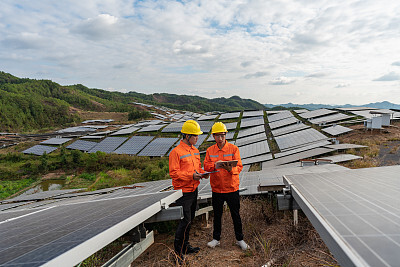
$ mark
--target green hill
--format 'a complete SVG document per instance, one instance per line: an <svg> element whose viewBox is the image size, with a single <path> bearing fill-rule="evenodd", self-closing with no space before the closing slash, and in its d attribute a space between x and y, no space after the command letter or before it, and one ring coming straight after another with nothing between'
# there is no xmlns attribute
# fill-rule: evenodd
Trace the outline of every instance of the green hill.
<svg viewBox="0 0 400 267"><path fill-rule="evenodd" d="M197 96L180 95L170 94L145 94L134 92L125 93L108 91L99 89L90 89L80 84L67 86L63 86L49 80L39 80L24 78L19 78L4 72L0 72L0 131L27 131L53 127L66 126L81 120L76 114L70 112L70 108L72 107L87 111L110 112L133 112L137 110L132 104L132 102L139 102L149 104L165 106L171 108L196 112L221 111L231 111L247 109L264 109L263 105L253 100L245 99L235 96L228 98L221 98L209 99Z"/></svg>

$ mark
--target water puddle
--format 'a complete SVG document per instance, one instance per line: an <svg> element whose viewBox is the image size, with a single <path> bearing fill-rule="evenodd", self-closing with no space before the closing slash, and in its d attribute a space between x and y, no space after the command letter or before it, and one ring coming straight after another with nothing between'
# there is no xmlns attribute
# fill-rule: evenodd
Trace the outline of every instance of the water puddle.
<svg viewBox="0 0 400 267"><path fill-rule="evenodd" d="M57 179L50 179L48 180L44 180L40 183L34 187L24 192L24 195L28 195L32 194L46 191L59 190L65 185L65 180Z"/></svg>

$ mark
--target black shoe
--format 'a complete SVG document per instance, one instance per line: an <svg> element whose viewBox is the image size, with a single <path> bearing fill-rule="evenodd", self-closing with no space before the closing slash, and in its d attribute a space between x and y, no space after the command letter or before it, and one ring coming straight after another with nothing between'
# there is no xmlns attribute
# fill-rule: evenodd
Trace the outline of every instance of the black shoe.
<svg viewBox="0 0 400 267"><path fill-rule="evenodd" d="M185 251L184 249L184 254L198 253L200 250L200 248L198 247L193 247L189 244L188 246L187 244Z"/></svg>

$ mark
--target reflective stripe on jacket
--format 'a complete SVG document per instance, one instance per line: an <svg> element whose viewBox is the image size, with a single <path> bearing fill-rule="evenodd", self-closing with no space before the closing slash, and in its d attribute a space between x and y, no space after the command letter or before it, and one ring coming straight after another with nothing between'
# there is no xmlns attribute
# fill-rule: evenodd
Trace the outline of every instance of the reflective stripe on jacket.
<svg viewBox="0 0 400 267"><path fill-rule="evenodd" d="M202 174L204 171L201 167L200 155L199 151L196 147L187 145L181 140L178 146L173 149L170 153L169 158L169 172L175 190L182 189L183 192L191 192L195 191L198 186L200 182L193 179L193 174L196 171Z"/></svg>
<svg viewBox="0 0 400 267"><path fill-rule="evenodd" d="M215 173L210 174L210 182L213 192L218 193L227 193L234 192L239 190L239 174L243 168L238 147L226 141L225 146L221 149L219 149L217 144L214 145L208 148L207 151L204 163L204 171L215 171L215 162L220 160L224 161L231 160L238 160L237 166L232 168L231 173L224 169L217 169L220 171Z"/></svg>

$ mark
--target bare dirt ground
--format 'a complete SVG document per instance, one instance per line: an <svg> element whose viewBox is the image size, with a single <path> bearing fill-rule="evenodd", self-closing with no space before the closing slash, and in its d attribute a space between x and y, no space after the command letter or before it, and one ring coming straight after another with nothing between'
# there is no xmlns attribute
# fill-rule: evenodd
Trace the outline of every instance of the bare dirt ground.
<svg viewBox="0 0 400 267"><path fill-rule="evenodd" d="M212 219L210 219L210 227L206 228L203 218L196 218L191 231L190 243L201 248L200 252L194 255L187 255L182 266L261 266L268 263L272 266L337 266L337 263L313 227L304 215L299 216L299 223L297 227L293 226L293 216L291 211L279 212L272 205L271 199L264 197L243 198L241 202L241 213L245 240L252 248L244 253L236 244L232 221L228 210L224 211L222 227L221 245L213 249L207 247L206 243L212 240ZM133 262L131 266L173 266L177 265L174 259L173 250L174 233L155 235L155 243Z"/></svg>

